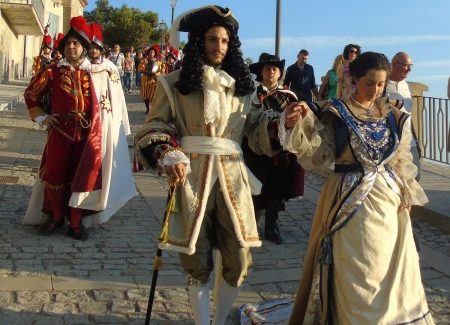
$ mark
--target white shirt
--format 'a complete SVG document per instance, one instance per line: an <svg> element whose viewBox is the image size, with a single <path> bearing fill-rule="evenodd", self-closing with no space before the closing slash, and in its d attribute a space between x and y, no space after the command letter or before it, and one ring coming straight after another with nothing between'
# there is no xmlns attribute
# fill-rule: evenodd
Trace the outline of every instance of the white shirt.
<svg viewBox="0 0 450 325"><path fill-rule="evenodd" d="M395 81L389 80L386 89L386 95L391 99L397 100L401 100L404 102L404 106L403 106L408 113L412 113L412 100L410 90L406 80L402 80L397 82ZM411 143L411 147L415 147L417 145L413 137Z"/></svg>
<svg viewBox="0 0 450 325"><path fill-rule="evenodd" d="M402 80L397 82L395 81L389 80L386 89L386 95L391 99L404 101L404 108L405 108L407 112L411 113L412 109L412 102L410 90L406 80Z"/></svg>

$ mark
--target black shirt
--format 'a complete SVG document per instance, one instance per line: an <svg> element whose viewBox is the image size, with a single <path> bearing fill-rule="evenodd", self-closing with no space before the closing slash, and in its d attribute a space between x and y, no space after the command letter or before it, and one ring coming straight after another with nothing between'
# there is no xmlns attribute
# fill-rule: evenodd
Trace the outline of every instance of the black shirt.
<svg viewBox="0 0 450 325"><path fill-rule="evenodd" d="M316 86L313 67L306 63L303 69L299 68L296 63L287 68L286 76L284 81L284 85L286 86L297 95L298 99L303 101L310 102L312 101L312 89L316 88Z"/></svg>

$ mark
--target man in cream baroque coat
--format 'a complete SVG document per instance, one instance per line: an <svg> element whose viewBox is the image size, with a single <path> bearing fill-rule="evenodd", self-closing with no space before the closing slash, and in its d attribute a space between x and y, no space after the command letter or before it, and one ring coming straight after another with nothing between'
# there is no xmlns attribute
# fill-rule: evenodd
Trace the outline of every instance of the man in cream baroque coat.
<svg viewBox="0 0 450 325"><path fill-rule="evenodd" d="M189 296L197 325L209 325L210 321L208 280L213 269L212 247L217 247L221 254L223 266L221 273L223 280L216 289L215 310L212 324L217 325L223 324L252 263L250 248L262 245L257 230L251 196L251 186L257 192L261 186L245 166L240 145L244 134L248 137L250 147L257 153L272 156L277 153L271 146L276 141L277 125L278 121L251 106L255 88L248 69L243 60L237 33L238 23L229 9L216 6L206 6L181 15L174 23L172 32L184 31L189 33L189 39L183 50L185 54L181 69L159 78L151 111L146 124L135 136L136 153L144 167L160 168L172 181L177 183L175 212L169 216L169 237L159 244L160 248L179 252L182 266L188 275ZM171 44L177 44L172 35Z"/></svg>

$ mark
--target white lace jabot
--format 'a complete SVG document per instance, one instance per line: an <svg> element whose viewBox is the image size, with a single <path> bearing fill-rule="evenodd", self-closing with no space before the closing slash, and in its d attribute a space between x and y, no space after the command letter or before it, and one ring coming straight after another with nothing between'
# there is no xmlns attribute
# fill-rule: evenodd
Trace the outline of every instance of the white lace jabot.
<svg viewBox="0 0 450 325"><path fill-rule="evenodd" d="M215 69L210 66L204 65L203 70L204 84L203 88L204 98L204 118L206 124L213 123L219 119L221 114L221 108L224 108L226 104L226 94L225 92L226 88L234 88L235 80L224 71L219 69Z"/></svg>

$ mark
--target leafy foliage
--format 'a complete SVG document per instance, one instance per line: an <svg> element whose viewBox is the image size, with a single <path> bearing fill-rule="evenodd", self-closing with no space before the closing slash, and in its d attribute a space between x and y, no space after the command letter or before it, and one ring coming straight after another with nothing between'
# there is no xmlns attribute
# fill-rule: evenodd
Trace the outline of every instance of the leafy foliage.
<svg viewBox="0 0 450 325"><path fill-rule="evenodd" d="M102 25L103 29L104 43L110 46L118 44L124 49L133 46L137 49L146 43L157 43L161 38L161 33L156 27L158 23L158 14L150 11L144 12L136 8L128 7L126 4L119 8L115 8L110 5L108 0L97 0L95 9L84 14L88 22L96 22Z"/></svg>
<svg viewBox="0 0 450 325"><path fill-rule="evenodd" d="M248 66L252 64L253 62L252 58L248 57L244 59L244 61Z"/></svg>

